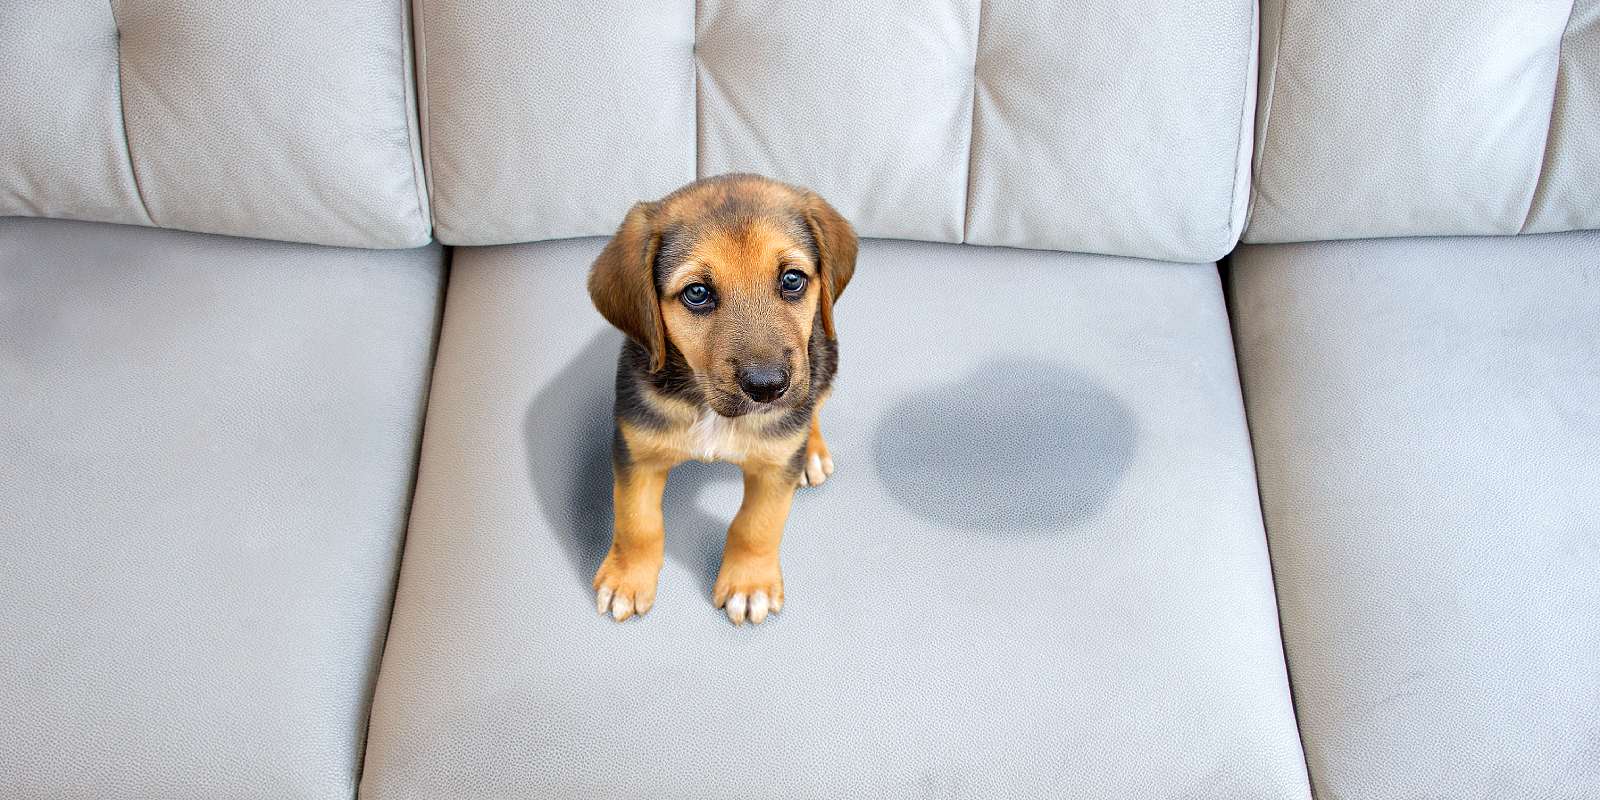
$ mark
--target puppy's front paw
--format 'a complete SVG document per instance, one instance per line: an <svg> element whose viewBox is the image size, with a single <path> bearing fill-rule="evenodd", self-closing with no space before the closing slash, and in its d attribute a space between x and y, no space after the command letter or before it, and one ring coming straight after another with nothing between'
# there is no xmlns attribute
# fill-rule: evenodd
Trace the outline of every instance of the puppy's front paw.
<svg viewBox="0 0 1600 800"><path fill-rule="evenodd" d="M740 625L747 619L753 624L761 624L770 614L781 611L784 599L781 572L777 558L741 557L725 556L713 593L714 606L725 610L728 617L735 625Z"/></svg>
<svg viewBox="0 0 1600 800"><path fill-rule="evenodd" d="M661 565L661 559L631 558L621 555L614 548L605 558L594 579L597 612L603 615L609 612L616 621L623 621L636 614L641 615L649 611L654 602Z"/></svg>
<svg viewBox="0 0 1600 800"><path fill-rule="evenodd" d="M806 456L799 477L799 486L804 487L812 487L819 486L833 474L835 468L833 460L825 442L819 435L813 435L808 443Z"/></svg>

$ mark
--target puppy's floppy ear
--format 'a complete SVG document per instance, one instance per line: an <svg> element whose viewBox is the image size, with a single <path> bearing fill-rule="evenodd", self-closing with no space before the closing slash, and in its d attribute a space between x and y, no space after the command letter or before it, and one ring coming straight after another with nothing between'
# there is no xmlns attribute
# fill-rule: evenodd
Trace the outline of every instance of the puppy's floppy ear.
<svg viewBox="0 0 1600 800"><path fill-rule="evenodd" d="M659 206L655 203L641 202L632 207L617 232L604 248L592 266L588 281L588 287L592 301L605 319L644 347L649 355L651 371L660 370L666 361L666 333L654 276L654 267L661 236L655 217Z"/></svg>
<svg viewBox="0 0 1600 800"><path fill-rule="evenodd" d="M829 339L836 338L832 313L833 307L853 275L857 255L858 239L850 224L830 205L813 192L806 192L802 201L802 213L818 249L821 291L820 307L824 331Z"/></svg>

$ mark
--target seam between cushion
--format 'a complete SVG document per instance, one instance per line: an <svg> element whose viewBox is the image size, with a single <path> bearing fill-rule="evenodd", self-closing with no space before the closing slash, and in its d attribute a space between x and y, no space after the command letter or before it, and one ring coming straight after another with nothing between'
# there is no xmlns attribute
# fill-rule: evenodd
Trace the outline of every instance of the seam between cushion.
<svg viewBox="0 0 1600 800"><path fill-rule="evenodd" d="M427 174L424 158L425 154L418 141L414 127L421 125L423 99L416 88L415 73L425 67L420 61L421 49L413 38L420 27L419 13L424 0L416 0L415 4L405 2L399 3L402 32L402 89L405 100L405 124L407 139L407 156L411 160L412 174L418 216L427 227L427 236L431 241L433 225L429 197L432 187L426 186Z"/></svg>
<svg viewBox="0 0 1600 800"><path fill-rule="evenodd" d="M1228 197L1224 223L1222 253L1229 252L1237 243L1232 234L1233 215L1238 191L1239 172L1238 153L1245 144L1244 140L1247 117L1254 114L1255 109L1250 94L1250 71L1259 69L1259 0L1250 0L1251 22L1249 33L1250 41L1245 52L1256 51L1257 57L1246 64L1241 92L1241 107L1236 132L1235 158L1230 193ZM1252 151L1252 170L1247 179L1253 192L1253 155ZM1253 208L1253 203L1245 211L1246 219ZM1240 226L1239 237L1243 235L1244 225Z"/></svg>
<svg viewBox="0 0 1600 800"><path fill-rule="evenodd" d="M121 31L117 16L115 0L107 0L114 27L114 34L117 51L116 56L116 86L118 110L118 117L121 129L121 137L132 183L139 206L146 219L147 224L157 226L147 204L132 154L131 142L128 131L125 97L122 76Z"/></svg>
<svg viewBox="0 0 1600 800"><path fill-rule="evenodd" d="M1544 141L1532 188L1523 220L1515 233L1520 234L1525 233L1531 221L1531 217L1540 195L1540 186L1548 173L1547 164L1552 152L1553 131L1557 106L1560 100L1562 79L1562 57L1565 42L1577 4L1577 0L1573 0L1569 5L1569 13L1558 42L1555 60L1550 107Z"/></svg>
<svg viewBox="0 0 1600 800"><path fill-rule="evenodd" d="M704 163L702 135L703 127L701 74L698 50L698 38L700 27L700 0L693 0L691 11L691 89L693 97L694 126L693 137L694 163L692 167L692 179L698 180L704 177Z"/></svg>
<svg viewBox="0 0 1600 800"><path fill-rule="evenodd" d="M431 403L443 334L443 322L453 264L455 247L440 245L440 280L433 322L433 336L426 360L427 366L419 404L410 478L406 493L408 499L400 528L393 566L393 579L388 596L388 606L382 633L367 675L367 689L364 699L364 718L359 727L356 762L351 797L359 797L367 763L372 731L372 720L388 644L392 636L407 542L418 489L428 413Z"/></svg>
<svg viewBox="0 0 1600 800"><path fill-rule="evenodd" d="M1259 205L1260 194L1258 177L1262 172L1261 166L1270 142L1270 118L1275 100L1276 84L1276 75L1281 58L1282 46L1289 10L1289 0L1282 0L1274 45L1265 101L1261 104L1262 116L1259 134L1261 145L1252 159L1251 199L1247 210L1245 224L1241 231L1241 240L1252 223L1254 212Z"/></svg>
<svg viewBox="0 0 1600 800"><path fill-rule="evenodd" d="M437 226L433 201L435 191L428 159L432 150L430 131L427 121L428 79L425 15L426 0L415 0L410 5L412 14L402 22L409 25L411 44L404 56L412 67L411 74L405 82L408 101L414 98L416 126L421 129L414 132L408 107L407 124L408 150L414 153L413 176L416 187L419 214L428 226L429 239L434 238Z"/></svg>
<svg viewBox="0 0 1600 800"><path fill-rule="evenodd" d="M974 56L973 60L967 146L967 171L963 198L962 223L960 243L968 243L972 221L972 199L975 171L975 144L978 96L978 65L981 47L982 20L984 5L983 0L978 0L977 17L974 24Z"/></svg>
<svg viewBox="0 0 1600 800"><path fill-rule="evenodd" d="M1317 799L1317 781L1312 772L1300 706L1288 650L1288 635L1286 629L1275 561L1272 556L1272 537L1267 517L1263 478L1256 442L1255 415L1250 413L1243 337L1238 326L1242 317L1237 306L1235 266L1230 255L1225 268L1220 262L1217 267L1224 308L1228 321L1230 343L1233 356L1235 382L1239 388L1240 413L1244 422L1257 496L1257 503L1272 592L1280 654L1284 668L1285 688L1288 693L1297 741L1301 746L1301 765L1305 773L1307 790L1311 800Z"/></svg>

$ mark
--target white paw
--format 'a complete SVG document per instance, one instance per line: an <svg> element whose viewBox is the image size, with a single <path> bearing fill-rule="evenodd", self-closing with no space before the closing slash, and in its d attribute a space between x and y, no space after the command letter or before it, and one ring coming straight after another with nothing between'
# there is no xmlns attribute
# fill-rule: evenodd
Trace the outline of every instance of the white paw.
<svg viewBox="0 0 1600 800"><path fill-rule="evenodd" d="M834 462L830 455L825 457L812 453L808 458L800 474L799 483L801 487L812 487L819 486L827 480L834 472Z"/></svg>
<svg viewBox="0 0 1600 800"><path fill-rule="evenodd" d="M596 591L596 608L598 613L603 616L609 613L614 620L620 622L636 615L644 615L653 605L653 595L632 594L618 590L609 585L602 585Z"/></svg>
<svg viewBox="0 0 1600 800"><path fill-rule="evenodd" d="M736 625L741 625L747 620L753 624L759 624L765 621L771 613L776 613L781 610L782 602L781 598L771 599L765 591L757 591L752 594L736 593L729 596L724 605L724 609L731 622Z"/></svg>

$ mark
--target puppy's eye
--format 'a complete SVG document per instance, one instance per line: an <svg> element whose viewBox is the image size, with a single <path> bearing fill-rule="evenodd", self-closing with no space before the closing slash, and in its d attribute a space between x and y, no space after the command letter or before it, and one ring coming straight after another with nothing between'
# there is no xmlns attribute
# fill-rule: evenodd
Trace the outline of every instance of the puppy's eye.
<svg viewBox="0 0 1600 800"><path fill-rule="evenodd" d="M804 289L807 284L807 278L805 274L796 270L787 270L780 277L780 285L783 291L787 293L797 293Z"/></svg>
<svg viewBox="0 0 1600 800"><path fill-rule="evenodd" d="M685 305L692 309L704 309L711 303L712 297L711 290L704 284L696 283L688 286L680 292L680 298Z"/></svg>

